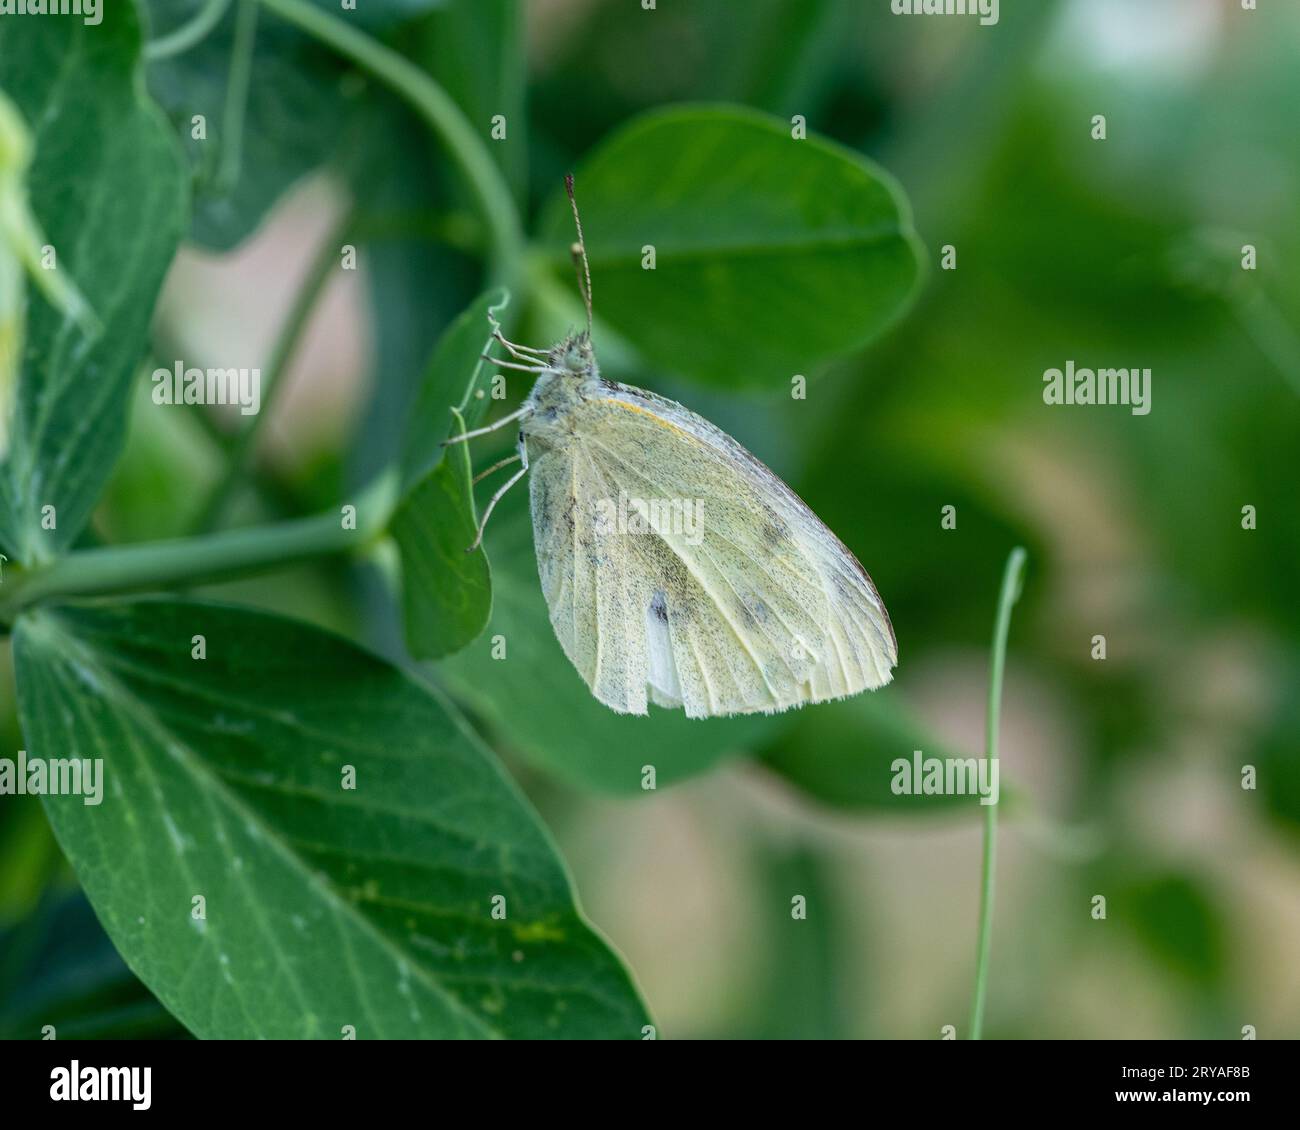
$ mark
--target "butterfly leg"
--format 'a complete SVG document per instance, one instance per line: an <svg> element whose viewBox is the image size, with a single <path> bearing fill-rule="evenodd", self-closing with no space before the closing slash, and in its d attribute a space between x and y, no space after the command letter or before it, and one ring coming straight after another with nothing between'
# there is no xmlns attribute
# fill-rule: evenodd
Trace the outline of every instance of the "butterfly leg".
<svg viewBox="0 0 1300 1130"><path fill-rule="evenodd" d="M493 330L493 338L504 347L518 360L534 363L538 363L548 356L548 351L514 343L505 338L499 328Z"/></svg>
<svg viewBox="0 0 1300 1130"><path fill-rule="evenodd" d="M505 361L491 356L490 354L484 353L481 358L490 362L500 368L516 370L540 374L548 371L548 366L541 364L534 364L528 365Z"/></svg>
<svg viewBox="0 0 1300 1130"><path fill-rule="evenodd" d="M515 462L521 458L518 453L503 459L475 475L472 482L476 484L503 467Z"/></svg>
<svg viewBox="0 0 1300 1130"><path fill-rule="evenodd" d="M489 434L527 415L532 410L526 405L516 411L505 416L491 424L450 438L441 442L444 447L454 443L463 442L479 436Z"/></svg>
<svg viewBox="0 0 1300 1130"><path fill-rule="evenodd" d="M480 546L486 525L496 505L509 489L527 473L529 467L525 440L522 431L519 437L517 448L518 456L522 463L520 469L494 494L486 507L478 528L477 535L473 543L467 548L466 553L471 552Z"/></svg>

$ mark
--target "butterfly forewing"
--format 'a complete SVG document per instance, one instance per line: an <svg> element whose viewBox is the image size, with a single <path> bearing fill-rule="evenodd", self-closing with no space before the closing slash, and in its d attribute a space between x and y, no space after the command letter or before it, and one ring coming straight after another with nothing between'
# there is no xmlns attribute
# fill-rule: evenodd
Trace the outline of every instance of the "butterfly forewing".
<svg viewBox="0 0 1300 1130"><path fill-rule="evenodd" d="M692 717L771 711L839 697L886 684L896 660L896 644L882 603L858 562L797 496L737 442L683 406L629 386L593 380L563 406L564 428L551 428L533 461L531 491L534 532L542 587L560 644L599 700L619 712L645 713L648 701L682 708Z"/></svg>

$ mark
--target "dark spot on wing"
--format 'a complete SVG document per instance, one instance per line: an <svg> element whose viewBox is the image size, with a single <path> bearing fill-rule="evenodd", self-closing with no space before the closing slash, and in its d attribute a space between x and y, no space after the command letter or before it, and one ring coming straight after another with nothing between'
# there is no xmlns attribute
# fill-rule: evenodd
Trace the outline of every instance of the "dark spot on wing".
<svg viewBox="0 0 1300 1130"><path fill-rule="evenodd" d="M657 535L642 539L642 550L649 556L653 569L660 577L660 586L656 591L664 593L671 590L674 594L674 605L670 612L674 623L691 623L701 614L698 583L677 555Z"/></svg>
<svg viewBox="0 0 1300 1130"><path fill-rule="evenodd" d="M767 606L762 600L752 596L740 601L738 606L739 614L747 627L755 628L767 622L769 615L769 610Z"/></svg>
<svg viewBox="0 0 1300 1130"><path fill-rule="evenodd" d="M666 596L662 589L654 593L649 607L651 612L663 623L667 623L668 619Z"/></svg>
<svg viewBox="0 0 1300 1130"><path fill-rule="evenodd" d="M789 537L789 527L779 516L773 515L764 523L763 532L764 538L769 545L774 546L779 545Z"/></svg>

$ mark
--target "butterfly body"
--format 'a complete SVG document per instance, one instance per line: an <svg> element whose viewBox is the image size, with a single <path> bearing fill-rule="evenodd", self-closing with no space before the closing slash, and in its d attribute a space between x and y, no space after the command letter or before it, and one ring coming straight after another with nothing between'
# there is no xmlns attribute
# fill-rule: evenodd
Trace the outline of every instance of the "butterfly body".
<svg viewBox="0 0 1300 1130"><path fill-rule="evenodd" d="M587 335L580 333L551 350L521 415L521 452L531 473L531 507L539 574L552 625L565 652L599 700L620 713L645 714L649 703L684 709L690 717L777 711L885 685L897 660L896 643L882 601L858 561L787 486L736 441L677 402L601 377Z"/></svg>

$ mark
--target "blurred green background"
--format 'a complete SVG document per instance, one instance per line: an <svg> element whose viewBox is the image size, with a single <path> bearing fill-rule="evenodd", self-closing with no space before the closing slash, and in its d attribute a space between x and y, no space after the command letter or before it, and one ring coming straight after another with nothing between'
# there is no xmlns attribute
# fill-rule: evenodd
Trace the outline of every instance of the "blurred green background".
<svg viewBox="0 0 1300 1130"><path fill-rule="evenodd" d="M666 1037L938 1037L945 1024L964 1034L974 964L980 826L975 806L912 804L888 794L889 762L908 753L981 750L988 647L1002 562L1015 543L1030 550L1028 585L1013 620L1003 712L1004 817L986 1034L997 1037L1240 1037L1300 1037L1300 612L1294 589L1300 553L1300 222L1300 6L1220 0L1004 0L996 27L957 17L893 17L887 0L659 0L536 0L517 6L491 2L468 24L441 10L381 31L450 87L472 118L516 106L528 125L499 156L529 216L600 139L640 111L682 101L724 101L808 120L809 128L876 160L902 183L929 265L916 305L868 350L811 373L807 399L708 389L614 350L608 374L680 399L734 435L788 481L867 566L888 606L901 646L896 683L877 695L776 718L712 723L617 718L591 699L554 644L540 602L522 489L504 503L487 538L496 589L495 623L520 649L506 665L484 661L484 640L431 670L465 705L555 832L589 916L626 956ZM257 478L238 495L235 521L263 520L333 505L394 454L410 395L439 332L483 285L464 205L443 158L405 109L264 17L239 200L203 203L159 304L157 356L264 355L322 241L350 214L362 268L329 281L260 446ZM0 927L28 929L0 969L13 988L1 1027L30 1014L63 1018L59 1034L170 1033L170 1021L99 942L32 799L0 800ZM222 465L209 429L189 413L150 411L144 381L127 452L93 526L97 539L135 541L178 534ZM304 569L212 590L331 626L399 656L389 553L368 562ZM1153 370L1152 412L1044 405L1041 374L1066 362ZM516 338L541 345L578 317L568 283L528 302ZM523 71L475 68L475 35L495 44L516 34ZM149 85L175 117L177 73L158 65ZM195 4L158 2L150 9L171 27ZM43 943L43 934L86 938L71 956ZM0 736L13 749L21 742L7 701ZM639 766L659 766L659 789L641 792ZM1241 245L1258 247L1259 270L1240 270ZM223 60L229 28L199 50ZM791 919L792 896L806 896L808 919ZM1107 140L1091 138L1095 114L1107 116ZM943 246L956 247L957 269L940 269Z"/></svg>

